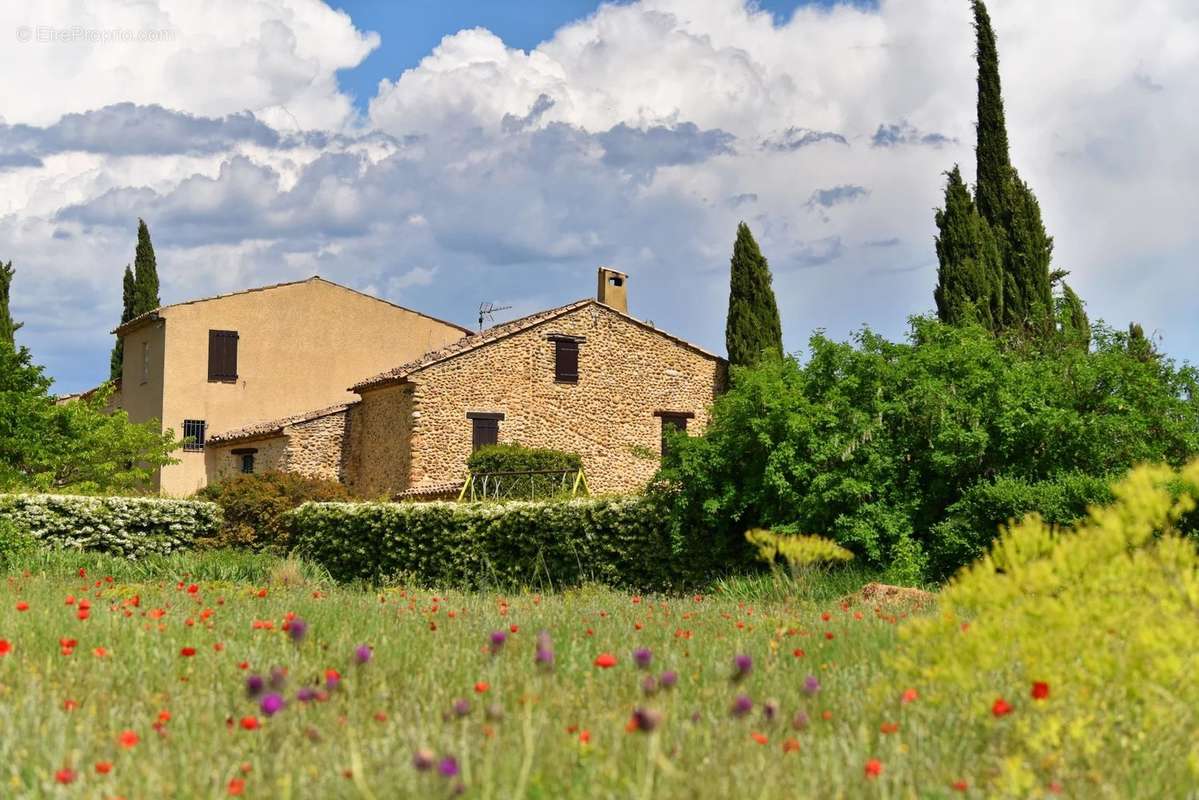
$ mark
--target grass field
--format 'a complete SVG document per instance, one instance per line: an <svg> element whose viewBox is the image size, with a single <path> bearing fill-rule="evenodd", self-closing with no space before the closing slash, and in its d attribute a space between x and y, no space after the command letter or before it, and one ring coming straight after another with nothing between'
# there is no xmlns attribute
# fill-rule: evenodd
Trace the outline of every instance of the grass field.
<svg viewBox="0 0 1199 800"><path fill-rule="evenodd" d="M985 797L1004 760L951 726L909 723L922 698L908 687L887 684L884 657L898 643L902 610L837 599L857 589L866 576L844 570L802 587L769 579L724 581L705 594L671 598L629 595L591 587L555 595L489 594L335 587L310 569L267 558L182 556L142 566L95 555L41 554L6 577L0 605L0 797L162 798L397 798L401 797L806 798ZM1047 782L1024 796L1101 796ZM979 726L1006 724L981 707Z"/></svg>

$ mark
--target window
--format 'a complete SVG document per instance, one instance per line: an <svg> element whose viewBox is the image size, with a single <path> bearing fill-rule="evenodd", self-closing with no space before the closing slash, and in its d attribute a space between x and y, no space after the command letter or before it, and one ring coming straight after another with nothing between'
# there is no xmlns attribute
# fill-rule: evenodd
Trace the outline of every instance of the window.
<svg viewBox="0 0 1199 800"><path fill-rule="evenodd" d="M142 374L141 383L144 384L148 383L150 370L150 342L143 342L142 353Z"/></svg>
<svg viewBox="0 0 1199 800"><path fill-rule="evenodd" d="M686 432L689 419L694 418L694 412L656 411L655 416L661 417L661 453L664 458L669 452L668 431L674 430Z"/></svg>
<svg viewBox="0 0 1199 800"><path fill-rule="evenodd" d="M504 419L504 413L469 412L466 417L472 421L472 452L484 446L498 444L499 422Z"/></svg>
<svg viewBox="0 0 1199 800"><path fill-rule="evenodd" d="M555 382L577 383L579 375L579 343L578 339L562 338L553 339L555 350Z"/></svg>
<svg viewBox="0 0 1199 800"><path fill-rule="evenodd" d="M205 446L206 422L202 420L185 420L183 423L183 435L185 442L182 449L187 452L203 452Z"/></svg>
<svg viewBox="0 0 1199 800"><path fill-rule="evenodd" d="M251 453L240 455L241 463L240 471L245 474L254 474L255 455Z"/></svg>
<svg viewBox="0 0 1199 800"><path fill-rule="evenodd" d="M213 382L235 382L238 377L238 348L239 334L235 331L209 330L208 370L208 381Z"/></svg>

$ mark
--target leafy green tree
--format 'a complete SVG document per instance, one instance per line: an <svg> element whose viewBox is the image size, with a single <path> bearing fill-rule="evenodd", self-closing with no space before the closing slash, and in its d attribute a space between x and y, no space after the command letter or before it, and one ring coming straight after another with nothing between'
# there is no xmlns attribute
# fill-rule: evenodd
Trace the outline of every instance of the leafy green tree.
<svg viewBox="0 0 1199 800"><path fill-rule="evenodd" d="M1183 463L1199 451L1199 371L1163 357L1141 358L1127 335L1095 325L1092 350L1059 347L1056 340L1013 349L977 324L951 325L914 317L907 342L893 343L865 329L845 344L813 335L806 364L789 358L735 370L731 389L715 401L710 424L703 435L681 439L663 460L658 493L669 509L679 547L732 548L750 528L828 536L870 564L891 568L893 579L942 578L978 555L1008 518L1039 510L1048 521L1066 523L1081 515L1087 503L1109 499L1108 482L1139 462Z"/></svg>
<svg viewBox="0 0 1199 800"><path fill-rule="evenodd" d="M936 222L939 233L936 239L936 250L939 262L938 281L934 294L939 319L949 324L963 324L974 321L993 333L999 329L1003 316L1003 267L998 244L986 220L980 215L962 178L959 168L955 166L948 176L945 197L945 208L937 211Z"/></svg>
<svg viewBox="0 0 1199 800"><path fill-rule="evenodd" d="M760 250L748 226L742 221L738 227L731 260L729 305L726 323L726 344L730 363L736 365L749 365L763 358L781 358L783 354L781 324L767 260Z"/></svg>
<svg viewBox="0 0 1199 800"><path fill-rule="evenodd" d="M16 489L83 492L130 492L146 490L154 469L173 462L170 453L180 445L171 431L160 432L157 421L132 424L124 411L108 413L106 405L112 390L111 383L84 398L58 404L49 392L51 383L40 366L33 364L29 351L0 342L0 491Z"/></svg>
<svg viewBox="0 0 1199 800"><path fill-rule="evenodd" d="M6 343L15 348L14 333L21 327L21 323L15 323L10 313L11 284L15 272L10 261L7 265L0 261L0 344Z"/></svg>

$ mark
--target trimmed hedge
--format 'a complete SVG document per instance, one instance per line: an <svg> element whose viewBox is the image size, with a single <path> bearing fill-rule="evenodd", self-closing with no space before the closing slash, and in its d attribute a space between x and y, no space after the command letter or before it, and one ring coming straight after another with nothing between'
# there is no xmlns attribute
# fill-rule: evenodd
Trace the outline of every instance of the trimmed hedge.
<svg viewBox="0 0 1199 800"><path fill-rule="evenodd" d="M581 457L577 454L545 448L531 448L516 444L495 444L481 447L470 455L467 462L468 469L475 473L519 472L532 471L577 471L582 468Z"/></svg>
<svg viewBox="0 0 1199 800"><path fill-rule="evenodd" d="M557 587L595 580L612 586L650 590L680 587L694 582L712 566L693 556L673 554L669 527L661 510L645 498L604 498L560 501L493 503L307 503L287 515L301 555L324 566L337 581L361 580L373 583L398 577L431 586L478 587L543 585Z"/></svg>
<svg viewBox="0 0 1199 800"><path fill-rule="evenodd" d="M190 547L196 537L217 535L222 519L220 508L213 503L158 498L102 497L63 495L0 495L0 520L7 520L19 531L29 534L43 544L103 552L135 560L151 554L166 554Z"/></svg>

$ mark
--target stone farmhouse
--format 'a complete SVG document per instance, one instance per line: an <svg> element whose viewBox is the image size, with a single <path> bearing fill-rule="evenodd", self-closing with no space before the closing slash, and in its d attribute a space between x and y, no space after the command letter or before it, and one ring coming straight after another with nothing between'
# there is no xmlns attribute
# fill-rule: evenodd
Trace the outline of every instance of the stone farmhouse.
<svg viewBox="0 0 1199 800"><path fill-rule="evenodd" d="M666 427L701 431L708 421L709 406L727 382L727 363L719 357L627 314L627 275L601 267L596 295L464 336L450 326L413 313L412 329L429 339L444 337L419 352L399 354L419 337L362 330L335 333L338 341L324 346L348 362L325 368L331 360L291 366L295 383L309 383L305 396L322 400L297 409L292 395L275 393L280 415L263 414L268 402L244 410L238 422L218 427L205 439L204 476L195 468L182 483L163 484L166 490L246 472L280 469L342 481L362 496L424 498L456 495L467 475L466 460L474 448L500 441L579 453L592 492L636 491L656 472ZM138 350L126 343L128 379L130 354ZM390 357L390 364L375 366L380 357ZM334 324L319 335L333 336Z"/></svg>
<svg viewBox="0 0 1199 800"><path fill-rule="evenodd" d="M460 340L469 330L314 277L307 280L161 307L128 322L114 332L124 341L124 364L119 389L109 403L125 410L133 421L155 420L186 439L179 463L162 468L155 477L155 485L164 495L190 495L220 473L215 452L208 446L210 434L354 400L347 387L370 375ZM302 461L268 458L265 451L260 461L285 468L298 468Z"/></svg>

